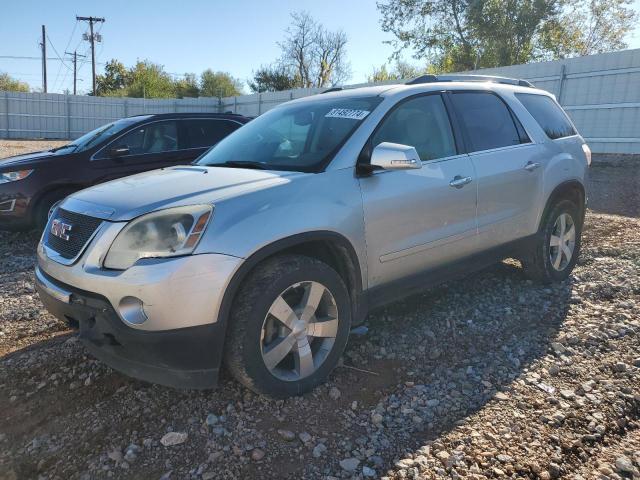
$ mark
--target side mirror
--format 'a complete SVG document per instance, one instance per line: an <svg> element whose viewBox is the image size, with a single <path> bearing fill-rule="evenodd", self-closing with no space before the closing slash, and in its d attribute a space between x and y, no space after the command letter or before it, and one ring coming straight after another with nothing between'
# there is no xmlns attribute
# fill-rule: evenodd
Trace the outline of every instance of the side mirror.
<svg viewBox="0 0 640 480"><path fill-rule="evenodd" d="M129 147L125 145L121 145L121 146L112 147L109 151L109 155L111 158L115 158L127 155L131 152L130 151Z"/></svg>
<svg viewBox="0 0 640 480"><path fill-rule="evenodd" d="M386 170L396 170L419 169L422 167L422 163L415 148L411 146L387 142L383 142L375 147L371 155L370 163L373 168L377 167Z"/></svg>

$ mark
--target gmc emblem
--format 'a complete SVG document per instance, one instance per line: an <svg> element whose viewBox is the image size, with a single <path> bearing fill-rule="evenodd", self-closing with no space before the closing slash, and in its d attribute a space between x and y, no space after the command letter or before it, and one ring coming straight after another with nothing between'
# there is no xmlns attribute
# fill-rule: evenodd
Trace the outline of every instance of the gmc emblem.
<svg viewBox="0 0 640 480"><path fill-rule="evenodd" d="M72 225L65 223L59 219L54 219L51 225L50 231L53 235L62 239L68 241L70 237L68 233L72 230Z"/></svg>

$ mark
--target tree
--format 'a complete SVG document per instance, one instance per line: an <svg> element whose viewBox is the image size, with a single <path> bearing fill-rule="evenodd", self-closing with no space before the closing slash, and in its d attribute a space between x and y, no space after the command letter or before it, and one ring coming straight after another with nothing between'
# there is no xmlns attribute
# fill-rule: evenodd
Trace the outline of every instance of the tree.
<svg viewBox="0 0 640 480"><path fill-rule="evenodd" d="M128 72L124 65L120 62L112 58L105 66L105 74L96 76L96 92L97 96L113 96L119 94L126 95L125 88L127 84L127 78Z"/></svg>
<svg viewBox="0 0 640 480"><path fill-rule="evenodd" d="M129 70L127 77L127 96L138 98L171 98L175 97L176 93L175 85L172 78L164 69L162 65L154 63L148 60L138 61L134 67Z"/></svg>
<svg viewBox="0 0 640 480"><path fill-rule="evenodd" d="M552 22L548 23L543 30L541 41L542 56L553 59L587 55L623 49L628 46L625 40L626 35L631 31L638 20L638 13L631 8L632 0L567 0L566 5L561 15Z"/></svg>
<svg viewBox="0 0 640 480"><path fill-rule="evenodd" d="M536 59L580 55L622 48L626 45L624 39L637 16L630 7L632 0L537 0L385 0L377 4L382 16L381 24L384 31L393 34L395 38L389 42L395 47L394 58L398 58L404 48L412 49L415 58L431 60L437 71L458 71L525 63Z"/></svg>
<svg viewBox="0 0 640 480"><path fill-rule="evenodd" d="M6 73L0 73L0 91L30 92L30 88L28 84L24 82L18 80L12 77Z"/></svg>
<svg viewBox="0 0 640 480"><path fill-rule="evenodd" d="M220 98L241 95L242 86L241 82L233 77L229 73L223 72L215 72L210 69L206 69L201 75L200 86L200 95L207 97L216 97Z"/></svg>
<svg viewBox="0 0 640 480"><path fill-rule="evenodd" d="M374 67L372 74L368 76L368 83L374 83L398 80L410 79L415 78L430 72L429 68L422 68L403 61L398 60L393 68L389 72L386 65L383 65L379 68Z"/></svg>
<svg viewBox="0 0 640 480"><path fill-rule="evenodd" d="M291 14L292 22L286 31L286 37L279 45L282 52L280 63L285 69L289 70L291 75L299 81L299 87L305 88L334 86L343 82L350 78L350 67L346 57L347 35L341 30L331 32L305 12L295 12Z"/></svg>
<svg viewBox="0 0 640 480"><path fill-rule="evenodd" d="M483 67L492 67L526 62L531 58L534 40L541 30L544 23L557 13L558 0L388 0L377 5L382 14L382 27L385 32L392 33L396 38L390 42L396 48L394 54L397 59L403 48L413 48L415 58L431 59L440 71L467 70Z"/></svg>
<svg viewBox="0 0 640 480"><path fill-rule="evenodd" d="M253 80L248 82L251 91L257 93L269 91L279 91L292 89L297 87L300 83L299 78L292 74L289 69L282 65L272 64L274 65L262 66L254 73Z"/></svg>
<svg viewBox="0 0 640 480"><path fill-rule="evenodd" d="M178 98L192 97L196 97L200 96L200 90L197 78L195 74L189 73L190 74L185 74L183 78L175 82L176 96Z"/></svg>

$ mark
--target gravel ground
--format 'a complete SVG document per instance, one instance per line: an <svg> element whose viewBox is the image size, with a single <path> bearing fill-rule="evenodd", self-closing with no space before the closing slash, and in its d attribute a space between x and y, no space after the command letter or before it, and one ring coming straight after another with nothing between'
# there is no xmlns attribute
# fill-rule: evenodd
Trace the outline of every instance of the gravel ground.
<svg viewBox="0 0 640 480"><path fill-rule="evenodd" d="M92 359L63 324L46 313L33 290L35 234L0 233L0 478L92 479L97 478L215 479L222 478L476 478L640 478L640 219L597 211L625 212L634 193L617 190L620 203L591 203L595 211L588 211L583 253L572 277L562 284L543 287L525 280L518 263L509 261L373 312L367 319L368 334L352 336L342 365L332 374L328 384L303 397L274 402L254 395L224 375L216 391L178 391L129 379Z"/></svg>

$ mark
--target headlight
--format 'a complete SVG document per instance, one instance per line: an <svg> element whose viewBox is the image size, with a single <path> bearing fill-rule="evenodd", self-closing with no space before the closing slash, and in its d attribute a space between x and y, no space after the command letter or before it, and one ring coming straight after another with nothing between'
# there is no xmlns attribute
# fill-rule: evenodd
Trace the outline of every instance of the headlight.
<svg viewBox="0 0 640 480"><path fill-rule="evenodd" d="M0 173L0 184L5 183L21 180L29 176L33 171L33 169L29 170L24 170L9 172Z"/></svg>
<svg viewBox="0 0 640 480"><path fill-rule="evenodd" d="M129 268L139 259L146 258L170 257L191 254L196 247L210 219L213 209L211 205L196 205L190 206L171 208L144 215L130 222L118 235L110 247L104 262L106 268L122 270Z"/></svg>

